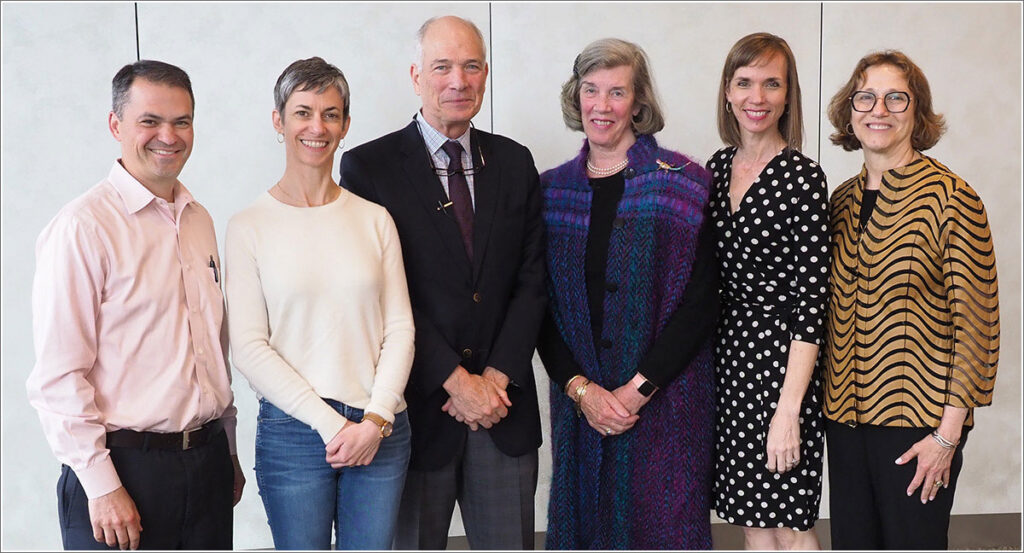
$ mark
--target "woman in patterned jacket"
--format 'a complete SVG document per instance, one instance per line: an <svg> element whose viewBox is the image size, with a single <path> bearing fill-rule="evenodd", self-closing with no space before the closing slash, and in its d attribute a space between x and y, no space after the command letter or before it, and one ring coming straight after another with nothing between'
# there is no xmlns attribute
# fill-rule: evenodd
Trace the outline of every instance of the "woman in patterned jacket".
<svg viewBox="0 0 1024 553"><path fill-rule="evenodd" d="M981 199L968 184L938 161L921 153L935 145L946 128L942 116L933 112L929 85L921 69L900 51L886 51L862 57L845 86L831 100L828 117L836 129L830 140L848 151L862 149L865 161L861 172L838 187L831 198L832 269L825 353L825 409L829 467L832 546L836 549L946 549L949 519L966 438L974 423L973 408L990 404L998 359L999 329L996 266L990 229Z"/></svg>
<svg viewBox="0 0 1024 553"><path fill-rule="evenodd" d="M588 45L573 64L573 73L562 89L563 118L570 129L583 131L587 137L579 154L566 163L541 175L547 243L549 314L538 349L552 381L551 398L553 473L547 540L548 549L710 549L709 496L714 406L710 339L717 321L718 304L713 232L704 232L710 179L706 169L688 157L659 147L652 135L664 126L644 52L636 44L605 38Z"/></svg>

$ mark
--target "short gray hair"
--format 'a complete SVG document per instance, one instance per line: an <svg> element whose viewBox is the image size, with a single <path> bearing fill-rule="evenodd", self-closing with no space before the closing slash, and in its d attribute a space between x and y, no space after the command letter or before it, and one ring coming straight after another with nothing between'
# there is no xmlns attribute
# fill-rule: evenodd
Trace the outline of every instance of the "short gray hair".
<svg viewBox="0 0 1024 553"><path fill-rule="evenodd" d="M570 130L583 131L581 108L579 97L583 78L594 70L628 66L633 69L634 100L640 111L632 120L632 128L636 134L654 134L664 128L664 117L658 101L646 54L641 47L633 43L614 38L603 38L590 43L576 58L573 65L573 74L563 85L561 95L561 104L564 123Z"/></svg>
<svg viewBox="0 0 1024 553"><path fill-rule="evenodd" d="M295 91L302 91L315 90L317 94L323 93L329 86L333 86L337 89L343 100L343 117L348 120L350 105L350 95L349 86L345 77L341 70L319 57L311 58L295 61L284 70L277 80L274 90L274 99L276 108L283 118L287 101Z"/></svg>
<svg viewBox="0 0 1024 553"><path fill-rule="evenodd" d="M430 18L423 23L417 31L415 39L413 65L422 70L421 64L423 56L423 40L427 31L431 25L440 19L447 17L451 17L460 21L472 29L479 41L481 48L484 60L486 60L487 54L487 47L482 33L478 27L471 21L457 16L436 16Z"/></svg>

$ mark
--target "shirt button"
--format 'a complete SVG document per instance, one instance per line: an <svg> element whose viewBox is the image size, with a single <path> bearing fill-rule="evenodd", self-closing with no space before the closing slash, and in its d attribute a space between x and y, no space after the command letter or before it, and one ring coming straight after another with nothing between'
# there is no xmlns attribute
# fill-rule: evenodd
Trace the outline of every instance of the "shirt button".
<svg viewBox="0 0 1024 553"><path fill-rule="evenodd" d="M204 350L201 348L198 349L198 354L201 355L205 354L204 353Z"/></svg>
<svg viewBox="0 0 1024 553"><path fill-rule="evenodd" d="M480 303L482 300L482 295L478 292L474 292L472 298L475 303Z"/></svg>
<svg viewBox="0 0 1024 553"><path fill-rule="evenodd" d="M472 351L470 348L466 348L462 350L462 356L465 360L466 359L470 358L472 355Z"/></svg>

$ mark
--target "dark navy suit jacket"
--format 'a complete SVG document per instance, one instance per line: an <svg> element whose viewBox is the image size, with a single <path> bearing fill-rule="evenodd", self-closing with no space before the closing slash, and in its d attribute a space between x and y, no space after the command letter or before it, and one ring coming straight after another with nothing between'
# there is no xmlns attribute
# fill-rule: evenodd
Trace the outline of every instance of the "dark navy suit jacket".
<svg viewBox="0 0 1024 553"><path fill-rule="evenodd" d="M414 363L405 393L413 435L411 469L430 470L444 466L462 448L469 428L441 410L449 395L441 386L458 364L478 375L489 365L505 373L513 381L507 391L512 404L509 415L488 430L498 449L509 456L519 456L537 449L542 441L537 392L531 361L546 304L543 224L538 174L529 149L507 138L474 129L471 133L475 201L473 259L467 256L452 210L439 208L449 200L433 169L415 121L403 129L360 146L344 154L341 160L342 187L387 209L394 220L400 238L416 329Z"/></svg>

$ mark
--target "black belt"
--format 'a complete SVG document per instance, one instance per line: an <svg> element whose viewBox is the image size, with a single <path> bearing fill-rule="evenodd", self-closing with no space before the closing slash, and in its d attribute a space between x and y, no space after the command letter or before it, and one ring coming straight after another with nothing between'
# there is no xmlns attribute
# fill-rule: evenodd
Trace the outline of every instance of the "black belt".
<svg viewBox="0 0 1024 553"><path fill-rule="evenodd" d="M187 450L209 444L223 429L223 423L221 419L215 419L198 428L174 433L164 433L123 429L106 433L106 447L171 449L172 450Z"/></svg>

